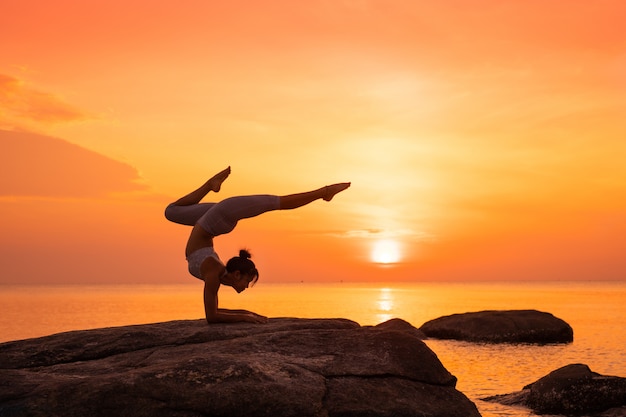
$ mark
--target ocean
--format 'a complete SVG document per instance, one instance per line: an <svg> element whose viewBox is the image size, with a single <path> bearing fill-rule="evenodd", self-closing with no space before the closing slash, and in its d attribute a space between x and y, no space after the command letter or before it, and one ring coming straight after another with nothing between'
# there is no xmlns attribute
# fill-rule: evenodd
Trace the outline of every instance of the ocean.
<svg viewBox="0 0 626 417"><path fill-rule="evenodd" d="M425 341L449 371L458 378L457 389L474 401L483 417L527 417L536 415L523 408L509 407L481 401L482 397L516 391L559 367L573 363L586 363L592 371L607 375L626 377L626 282L561 282L545 283L527 282L499 283L410 283L361 284L347 283L325 284L271 284L261 283L239 295L227 286L220 291L220 306L226 308L244 308L270 317L347 318L364 325L374 325L393 318L401 318L418 327L427 321L445 315L483 310L534 309L551 313L569 323L574 329L574 343L549 345L507 344L491 345L429 339ZM202 282L183 285L0 286L0 342L43 336L64 331L185 319L203 318Z"/></svg>

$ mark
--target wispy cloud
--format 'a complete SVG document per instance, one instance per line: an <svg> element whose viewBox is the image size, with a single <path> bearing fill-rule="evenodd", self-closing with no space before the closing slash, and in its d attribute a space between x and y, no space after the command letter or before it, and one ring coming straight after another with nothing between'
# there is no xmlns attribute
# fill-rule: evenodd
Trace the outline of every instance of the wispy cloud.
<svg viewBox="0 0 626 417"><path fill-rule="evenodd" d="M53 94L37 90L24 81L6 74L0 74L0 127L8 128L22 125L26 122L33 122L47 124L51 124L80 121L92 118L92 116L70 104L66 103L62 98Z"/></svg>
<svg viewBox="0 0 626 417"><path fill-rule="evenodd" d="M425 240L430 240L434 237L425 232L408 229L396 229L392 230L386 229L359 229L357 230L351 230L340 232L328 232L325 234L335 237L353 239L351 238L360 239L371 239L375 240L382 239L395 239L393 238L424 241Z"/></svg>

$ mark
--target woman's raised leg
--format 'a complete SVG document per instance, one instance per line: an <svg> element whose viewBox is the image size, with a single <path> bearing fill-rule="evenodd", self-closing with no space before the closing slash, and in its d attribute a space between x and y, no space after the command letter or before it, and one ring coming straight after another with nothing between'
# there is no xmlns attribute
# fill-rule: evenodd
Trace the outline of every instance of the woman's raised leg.
<svg viewBox="0 0 626 417"><path fill-rule="evenodd" d="M351 183L340 183L320 188L313 191L282 196L270 195L255 195L231 197L216 204L197 220L198 224L213 237L228 233L234 229L239 220L254 217L273 210L285 210L298 208L319 199L329 201L338 193L348 188Z"/></svg>
<svg viewBox="0 0 626 417"><path fill-rule="evenodd" d="M334 196L340 192L350 187L351 183L339 183L323 187L313 191L282 196L280 198L280 209L285 210L297 208L308 204L316 200L321 199L327 201L331 201Z"/></svg>

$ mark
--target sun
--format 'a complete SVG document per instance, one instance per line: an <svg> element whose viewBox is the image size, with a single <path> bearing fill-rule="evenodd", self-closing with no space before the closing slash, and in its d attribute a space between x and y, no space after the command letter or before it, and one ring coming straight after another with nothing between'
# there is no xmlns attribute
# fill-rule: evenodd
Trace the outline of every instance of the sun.
<svg viewBox="0 0 626 417"><path fill-rule="evenodd" d="M400 247L397 241L389 239L379 240L375 242L371 254L371 258L373 262L383 264L388 264L397 263L400 259Z"/></svg>

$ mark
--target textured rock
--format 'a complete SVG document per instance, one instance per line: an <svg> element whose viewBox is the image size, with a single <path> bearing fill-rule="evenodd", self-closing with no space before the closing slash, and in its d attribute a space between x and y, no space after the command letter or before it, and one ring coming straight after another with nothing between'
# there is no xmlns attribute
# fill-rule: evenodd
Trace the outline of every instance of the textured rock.
<svg viewBox="0 0 626 417"><path fill-rule="evenodd" d="M499 343L568 343L573 341L573 331L570 325L551 314L534 310L508 310L506 311L484 311L450 315L438 318L425 323L419 329L428 337L443 339L453 339L474 342Z"/></svg>
<svg viewBox="0 0 626 417"><path fill-rule="evenodd" d="M544 414L588 415L601 416L626 416L626 378L611 376L604 376L591 371L587 365L581 364L571 364L554 371L535 382L524 387L522 391L514 393L485 398L484 401L490 401L508 405L524 406L532 409L535 413Z"/></svg>
<svg viewBox="0 0 626 417"><path fill-rule="evenodd" d="M381 330L396 331L400 331L407 332L411 334L420 339L427 339L426 335L420 330L416 329L416 328L406 321L398 318L394 318L379 324L375 327Z"/></svg>
<svg viewBox="0 0 626 417"><path fill-rule="evenodd" d="M480 416L474 404L455 388L456 378L445 369L436 356L417 336L417 329L398 321L366 328L346 319L272 319L266 325L240 324L206 324L205 320L182 321L64 333L41 338L0 344L0 416L210 416L464 416Z"/></svg>

